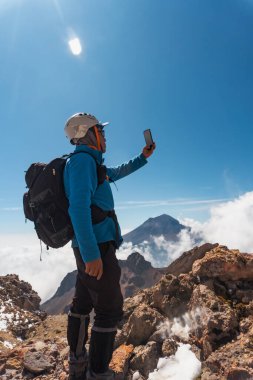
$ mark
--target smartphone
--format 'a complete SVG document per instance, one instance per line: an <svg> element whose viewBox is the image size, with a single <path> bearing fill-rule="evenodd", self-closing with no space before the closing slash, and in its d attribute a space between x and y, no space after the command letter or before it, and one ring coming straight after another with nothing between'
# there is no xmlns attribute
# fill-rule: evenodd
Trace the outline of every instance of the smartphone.
<svg viewBox="0 0 253 380"><path fill-rule="evenodd" d="M151 130L149 129L143 131L144 135L144 136L146 143L146 145L150 147L150 149L153 144L154 143L152 137Z"/></svg>

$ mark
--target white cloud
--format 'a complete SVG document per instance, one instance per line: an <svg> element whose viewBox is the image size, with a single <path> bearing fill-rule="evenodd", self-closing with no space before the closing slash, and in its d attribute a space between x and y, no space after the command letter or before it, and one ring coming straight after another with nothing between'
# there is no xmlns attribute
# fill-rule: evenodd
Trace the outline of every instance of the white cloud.
<svg viewBox="0 0 253 380"><path fill-rule="evenodd" d="M120 202L116 208L117 210L133 208L144 208L151 207L172 206L177 206L198 205L205 205L210 207L212 205L226 201L228 200L223 198L221 199L214 199L200 200L196 199L178 198L180 199L158 200L134 201L132 201Z"/></svg>
<svg viewBox="0 0 253 380"><path fill-rule="evenodd" d="M117 258L124 260L133 252L138 252L144 256L145 260L149 261L155 267L164 267L170 264L174 260L178 257L184 252L194 247L199 236L199 232L189 232L186 228L178 234L178 241L167 241L163 235L156 237L151 237L151 243L145 242L134 246L131 242L123 243L118 252L117 253Z"/></svg>
<svg viewBox="0 0 253 380"><path fill-rule="evenodd" d="M75 262L73 253L71 247L68 245L58 250L51 249L47 252L44 245L42 256L42 261L40 261L40 244L35 235L13 235L0 235L0 254L1 260L0 275L13 274L18 274L21 279L30 283L35 291L37 291L43 301L44 301L53 295L57 289L65 275L69 272L75 270Z"/></svg>
<svg viewBox="0 0 253 380"><path fill-rule="evenodd" d="M4 211L20 211L23 209L20 207L5 207L0 210Z"/></svg>
<svg viewBox="0 0 253 380"><path fill-rule="evenodd" d="M179 222L191 228L187 229L181 231L178 235L178 240L174 242L167 241L163 236L153 237L153 242L150 244L144 242L135 247L130 243L124 243L118 253L118 258L122 259L126 259L131 252L136 251L142 254L146 260L150 261L154 267L160 267L169 265L169 263L177 258L184 252L193 248L194 246L203 244L207 242L212 243L217 243L225 245L232 249L238 249L243 252L253 253L253 235L252 231L253 219L253 192L249 192L231 201L225 202L221 204L213 206L210 211L210 217L206 222L202 223L192 219L184 219Z"/></svg>
<svg viewBox="0 0 253 380"><path fill-rule="evenodd" d="M236 248L244 252L253 253L253 235L252 231L253 219L253 192L248 192L232 201L227 202L212 208L211 211L211 216L209 220L202 225L202 230L203 240L211 242L218 242L221 244L227 245L231 248Z"/></svg>
<svg viewBox="0 0 253 380"><path fill-rule="evenodd" d="M197 359L195 355L190 349L191 348L189 344L179 344L179 347L175 355L171 356L168 358L160 358L158 362L157 369L153 372L149 374L148 380L193 380L197 378L200 374L201 370L201 362Z"/></svg>
<svg viewBox="0 0 253 380"><path fill-rule="evenodd" d="M148 242L142 242L144 243L138 245L134 245L130 242L126 242L128 243L123 243L122 245L116 253L117 254L117 258L122 260L126 260L129 255L134 252L137 252L141 254L147 261L151 262L154 267L159 267L161 262L161 256L164 252L162 250L160 256L158 257L155 256L152 248ZM166 254L166 261L167 259L167 252Z"/></svg>

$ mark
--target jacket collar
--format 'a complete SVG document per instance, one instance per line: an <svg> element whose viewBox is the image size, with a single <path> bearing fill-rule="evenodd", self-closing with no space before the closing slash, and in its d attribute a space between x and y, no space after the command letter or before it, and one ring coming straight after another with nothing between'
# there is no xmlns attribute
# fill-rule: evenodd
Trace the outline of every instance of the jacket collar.
<svg viewBox="0 0 253 380"><path fill-rule="evenodd" d="M91 148L86 145L79 145L75 147L75 152L83 151L88 153L94 157L98 163L99 164L101 164L103 161L102 156L102 152Z"/></svg>

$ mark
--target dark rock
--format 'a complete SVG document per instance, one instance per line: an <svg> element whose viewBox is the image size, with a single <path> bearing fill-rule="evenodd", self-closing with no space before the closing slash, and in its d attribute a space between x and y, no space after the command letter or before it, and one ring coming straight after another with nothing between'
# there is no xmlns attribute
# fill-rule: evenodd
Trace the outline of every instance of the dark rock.
<svg viewBox="0 0 253 380"><path fill-rule="evenodd" d="M155 342L149 342L144 346L140 346L136 347L134 351L134 355L130 362L130 369L133 371L138 371L145 377L143 378L147 378L150 372L155 368L156 368L159 358L161 355L161 350L159 345Z"/></svg>
<svg viewBox="0 0 253 380"><path fill-rule="evenodd" d="M164 340L162 346L162 350L163 356L168 357L172 355L175 355L176 351L177 351L178 345L176 341L170 338L168 338Z"/></svg>
<svg viewBox="0 0 253 380"><path fill-rule="evenodd" d="M48 357L47 356L40 352L27 352L25 355L23 364L25 369L34 374L40 374L53 368L53 366L50 362Z"/></svg>
<svg viewBox="0 0 253 380"><path fill-rule="evenodd" d="M146 344L149 338L154 332L156 328L164 319L162 315L155 310L149 307L144 304L137 307L131 315L128 321L124 326L121 333L126 339L126 344L132 344L135 346L139 345Z"/></svg>
<svg viewBox="0 0 253 380"><path fill-rule="evenodd" d="M139 253L137 252L133 252L128 256L127 260L119 260L119 264L121 267L122 268L127 267L133 272L137 274L142 274L144 270L145 271L151 268L153 268L152 267L151 263L145 260L143 256Z"/></svg>

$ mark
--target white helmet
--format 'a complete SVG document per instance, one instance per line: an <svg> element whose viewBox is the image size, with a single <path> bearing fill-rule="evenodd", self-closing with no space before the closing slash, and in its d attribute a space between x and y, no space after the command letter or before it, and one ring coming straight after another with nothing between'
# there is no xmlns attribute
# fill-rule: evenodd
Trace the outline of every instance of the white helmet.
<svg viewBox="0 0 253 380"><path fill-rule="evenodd" d="M108 124L110 124L108 122L104 123L99 122L97 118L94 116L90 114L84 113L78 113L73 115L67 120L67 121L64 128L66 135L70 140L74 139L78 139L84 137L89 129L94 126L96 125L100 125L103 127Z"/></svg>

